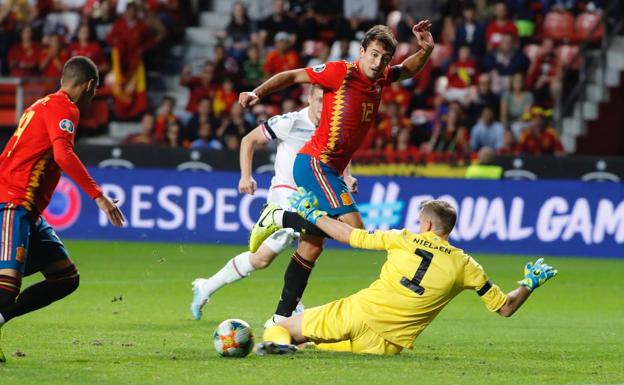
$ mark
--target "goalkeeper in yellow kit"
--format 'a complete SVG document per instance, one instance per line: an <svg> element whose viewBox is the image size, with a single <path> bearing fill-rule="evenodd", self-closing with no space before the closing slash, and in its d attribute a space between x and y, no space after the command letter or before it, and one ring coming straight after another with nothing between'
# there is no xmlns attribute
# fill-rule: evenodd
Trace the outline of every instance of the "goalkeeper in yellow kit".
<svg viewBox="0 0 624 385"><path fill-rule="evenodd" d="M476 291L488 310L509 318L524 302L533 290L558 273L540 259L535 264L529 263L525 266L524 276L518 288L506 294L496 285L490 282L482 267L472 258L461 250L448 243L448 237L454 227L457 215L455 209L445 201L435 200L424 202L419 215L420 223L420 233L413 233L407 230L376 231L372 234L365 230L357 229L331 218L316 208L316 199L312 193L301 189L291 197L291 203L299 214L338 241L348 244L355 248L388 251L388 258L381 271L380 277L367 288L353 295L319 307L308 309L267 329L264 334L264 342L256 345L257 354L281 354L296 351L295 344L311 341L317 344L320 349L350 351L354 353L362 353L391 355L400 353L404 348L412 348L415 339L456 295L467 289Z"/></svg>

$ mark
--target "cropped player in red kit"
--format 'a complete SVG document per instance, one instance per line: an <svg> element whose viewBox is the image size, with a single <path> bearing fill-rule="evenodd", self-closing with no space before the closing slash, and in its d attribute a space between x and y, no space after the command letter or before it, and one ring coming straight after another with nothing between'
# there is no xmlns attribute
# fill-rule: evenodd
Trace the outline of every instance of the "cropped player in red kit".
<svg viewBox="0 0 624 385"><path fill-rule="evenodd" d="M383 88L391 83L412 77L424 67L434 47L433 39L429 31L431 24L427 19L413 26L412 31L419 45L418 51L408 57L399 65L388 67L398 43L389 27L381 25L374 26L365 35L361 44L359 60L352 63L340 61L326 63L314 67L281 72L269 79L251 92L240 93L239 102L243 107L254 106L264 96L294 84L309 83L320 85L324 89L323 108L319 126L313 136L300 151L295 161L293 172L296 184L312 192L319 198L319 208L355 228L363 228L363 222L352 195L357 189L349 189L342 177L343 172L375 121ZM291 315L303 293L315 261L322 251L324 238L318 229L311 231L294 213L269 205L264 210L250 237L250 251L279 227L288 227L303 232L301 241L285 274L285 285L272 322L277 322Z"/></svg>
<svg viewBox="0 0 624 385"><path fill-rule="evenodd" d="M68 60L63 67L60 90L37 101L24 112L13 135L0 156L0 328L11 319L46 306L72 293L79 285L79 274L63 244L52 228L41 215L47 206L59 180L62 170L71 178L92 198L114 226L123 226L124 217L114 202L104 195L74 152L74 139L81 111L89 105L95 93L99 78L97 68L91 60L81 55ZM45 279L20 292L22 277L41 271ZM5 358L0 349L0 362L4 362Z"/></svg>

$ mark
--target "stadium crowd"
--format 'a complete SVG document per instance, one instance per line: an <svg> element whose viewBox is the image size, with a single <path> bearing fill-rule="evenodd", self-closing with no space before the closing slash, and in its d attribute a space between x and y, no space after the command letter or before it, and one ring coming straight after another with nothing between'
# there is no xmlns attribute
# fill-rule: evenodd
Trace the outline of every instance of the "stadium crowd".
<svg viewBox="0 0 624 385"><path fill-rule="evenodd" d="M413 49L410 28L418 19L434 20L433 32L436 46L428 65L415 78L394 84L383 92L378 124L365 140L355 159L364 161L415 161L424 158L465 159L483 147L491 147L501 154L558 154L564 151L550 119L561 93L564 68L575 68L572 59L585 35L561 27L560 20L588 17L595 22L600 16L602 1L562 0L509 0L505 1L365 0L322 1L306 0L268 0L272 10L268 16L258 19L251 18L243 1L235 3L225 31L215 33L219 41L200 69L181 63L180 84L189 89L190 96L184 113L176 113L176 98L166 97L156 106L150 106L145 72L169 71L164 63L173 45L183 42L186 26L196 23L197 8L208 7L180 0L5 0L0 7L0 69L3 76L27 77L40 76L58 78L64 61L72 55L85 55L92 58L101 71L102 83L95 108L110 110L115 120L139 120L143 131L125 138L124 143L190 148L237 149L243 136L269 116L299 109L307 91L298 86L269 97L247 112L236 102L239 90L250 90L277 72L334 60L357 60L360 39L364 31L376 24L388 24L399 41L393 63L400 63ZM101 119L92 124L106 124L109 119L107 111Z"/></svg>

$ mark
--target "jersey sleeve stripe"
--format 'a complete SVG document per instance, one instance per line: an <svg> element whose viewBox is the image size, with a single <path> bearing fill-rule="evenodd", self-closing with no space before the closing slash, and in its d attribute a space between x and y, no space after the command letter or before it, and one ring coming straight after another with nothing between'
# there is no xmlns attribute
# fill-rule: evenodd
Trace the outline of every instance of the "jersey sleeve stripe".
<svg viewBox="0 0 624 385"><path fill-rule="evenodd" d="M489 281L487 281L485 285L480 289L477 292L478 295L481 296L485 295L490 289L492 286L491 282Z"/></svg>
<svg viewBox="0 0 624 385"><path fill-rule="evenodd" d="M275 133L267 121L263 125L263 132L264 132L269 134L270 138L266 138L270 140L272 139L276 139L277 137Z"/></svg>

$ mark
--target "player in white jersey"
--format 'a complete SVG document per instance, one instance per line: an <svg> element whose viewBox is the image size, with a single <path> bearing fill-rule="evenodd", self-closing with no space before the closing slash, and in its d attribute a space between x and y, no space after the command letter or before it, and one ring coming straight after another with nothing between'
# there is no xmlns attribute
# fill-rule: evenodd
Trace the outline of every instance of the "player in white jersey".
<svg viewBox="0 0 624 385"><path fill-rule="evenodd" d="M309 106L299 111L271 117L267 122L258 126L242 139L240 153L241 178L239 182L239 192L254 195L257 185L252 176L252 160L255 146L267 143L272 140L278 140L277 151L274 164L275 171L266 201L284 207L289 207L288 200L289 196L297 190L293 175L293 166L295 158L300 148L310 139L318 124L322 107L323 89L317 86L313 86L308 97ZM267 268L278 254L290 246L292 242L298 235L292 228L278 230L268 238L255 250L246 251L229 260L221 270L207 279L201 278L193 280L193 300L191 306L191 312L194 318L200 320L202 313L202 308L209 300L212 294L227 284L246 278L252 271Z"/></svg>

